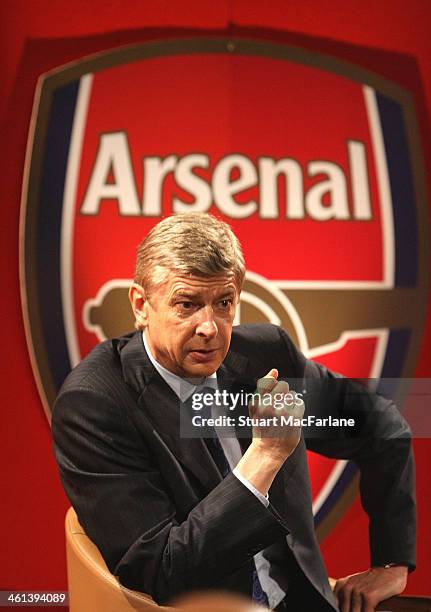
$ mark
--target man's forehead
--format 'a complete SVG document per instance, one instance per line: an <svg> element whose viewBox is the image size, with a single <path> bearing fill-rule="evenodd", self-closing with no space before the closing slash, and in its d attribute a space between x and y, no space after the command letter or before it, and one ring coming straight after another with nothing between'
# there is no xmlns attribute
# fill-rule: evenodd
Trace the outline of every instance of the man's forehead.
<svg viewBox="0 0 431 612"><path fill-rule="evenodd" d="M237 292L237 288L235 282L235 276L233 272L228 272L220 274L209 276L181 275L171 272L167 280L166 287L166 291L171 295L182 292L187 293L200 293L207 292L228 291Z"/></svg>

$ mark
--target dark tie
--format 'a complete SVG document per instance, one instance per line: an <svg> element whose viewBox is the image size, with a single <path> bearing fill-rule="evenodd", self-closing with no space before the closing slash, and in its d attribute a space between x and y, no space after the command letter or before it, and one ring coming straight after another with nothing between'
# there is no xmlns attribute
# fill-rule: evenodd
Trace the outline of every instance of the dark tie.
<svg viewBox="0 0 431 612"><path fill-rule="evenodd" d="M210 453L224 479L231 470L219 439L215 430L213 437L204 438L204 440ZM256 569L255 564L253 559L253 569L252 580L253 584L252 599L263 606L268 606L268 600L266 595L262 588ZM214 394L214 389L207 387L203 387L202 393Z"/></svg>
<svg viewBox="0 0 431 612"><path fill-rule="evenodd" d="M222 447L220 442L217 436L214 437L204 438L204 440L210 453L220 472L224 478L229 474L231 470Z"/></svg>

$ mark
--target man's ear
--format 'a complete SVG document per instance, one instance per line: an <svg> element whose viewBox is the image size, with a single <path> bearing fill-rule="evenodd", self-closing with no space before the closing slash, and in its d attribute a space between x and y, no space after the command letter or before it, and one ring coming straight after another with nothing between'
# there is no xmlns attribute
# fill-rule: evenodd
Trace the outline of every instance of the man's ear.
<svg viewBox="0 0 431 612"><path fill-rule="evenodd" d="M138 329L143 329L147 324L147 302L144 290L142 286L137 283L133 283L129 290L129 298L135 318L135 324Z"/></svg>

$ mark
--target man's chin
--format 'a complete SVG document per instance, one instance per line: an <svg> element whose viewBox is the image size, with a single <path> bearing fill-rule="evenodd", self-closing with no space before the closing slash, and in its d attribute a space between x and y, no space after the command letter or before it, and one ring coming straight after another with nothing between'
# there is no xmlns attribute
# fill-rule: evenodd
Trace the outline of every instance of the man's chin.
<svg viewBox="0 0 431 612"><path fill-rule="evenodd" d="M222 362L219 358L215 359L208 360L203 363L190 358L185 365L185 373L187 377L194 378L200 378L209 376L213 374L220 366Z"/></svg>
<svg viewBox="0 0 431 612"><path fill-rule="evenodd" d="M198 366L200 367L189 368L185 373L186 378L194 378L198 379L210 376L217 370L219 366L211 367L206 367Z"/></svg>

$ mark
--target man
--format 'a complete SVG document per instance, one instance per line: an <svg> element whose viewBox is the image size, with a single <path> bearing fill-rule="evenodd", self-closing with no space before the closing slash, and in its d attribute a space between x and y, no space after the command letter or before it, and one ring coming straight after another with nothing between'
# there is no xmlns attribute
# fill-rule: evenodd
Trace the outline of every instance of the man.
<svg viewBox="0 0 431 612"><path fill-rule="evenodd" d="M287 426L282 435L266 437L264 427L254 427L252 440L228 438L209 440L180 437L180 417L194 391L208 389L253 390L258 382L269 393L287 390L282 379L310 377L327 381L333 377L326 369L305 359L282 329L269 325L232 327L245 271L240 245L229 227L208 214L183 214L165 219L154 227L138 248L135 276L129 295L139 332L102 343L69 375L56 401L53 418L55 449L63 484L86 532L99 548L111 572L125 585L149 593L161 604L176 594L196 589L239 590L278 610L337 610L315 538L304 440L298 428ZM363 504L369 515L372 568L338 581L335 590L342 612L370 612L378 602L405 589L408 568L414 568L414 521L413 467L408 428L393 405L385 401L384 410L377 410L372 433L365 424L360 437L340 429L332 439L307 438L307 447L331 457L354 459L361 469L361 492ZM331 414L343 415L347 408L341 397L332 401Z"/></svg>

